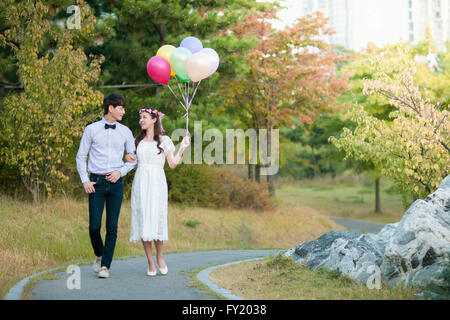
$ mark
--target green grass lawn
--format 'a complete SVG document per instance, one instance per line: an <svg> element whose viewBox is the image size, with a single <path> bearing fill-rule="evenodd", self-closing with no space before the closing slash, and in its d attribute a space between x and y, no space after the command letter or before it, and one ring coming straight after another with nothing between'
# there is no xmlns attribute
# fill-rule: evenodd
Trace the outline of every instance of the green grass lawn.
<svg viewBox="0 0 450 320"><path fill-rule="evenodd" d="M299 264L287 257L276 256L262 260L232 265L216 269L210 275L211 280L228 289L236 295L245 299L264 300L406 300L415 299L414 294L418 292L412 288L405 288L401 286L390 288L384 283L380 289L370 289L363 284L359 284L336 271L320 270L314 270Z"/></svg>
<svg viewBox="0 0 450 320"><path fill-rule="evenodd" d="M399 221L405 211L402 206L402 201L400 196L392 193L388 185L381 185L381 213L375 213L375 185L350 183L334 182L330 180L322 181L305 180L294 183L284 184L279 184L276 193L276 198L280 207L309 207L313 208L326 216L334 216L349 219L381 223L391 223Z"/></svg>

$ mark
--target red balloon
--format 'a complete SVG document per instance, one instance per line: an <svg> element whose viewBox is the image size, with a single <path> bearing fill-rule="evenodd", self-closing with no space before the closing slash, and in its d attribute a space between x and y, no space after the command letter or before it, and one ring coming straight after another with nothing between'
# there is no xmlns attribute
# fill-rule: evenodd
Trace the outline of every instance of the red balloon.
<svg viewBox="0 0 450 320"><path fill-rule="evenodd" d="M150 77L155 81L162 84L167 85L170 79L171 69L169 62L164 58L160 56L154 56L148 60L147 67L147 71Z"/></svg>

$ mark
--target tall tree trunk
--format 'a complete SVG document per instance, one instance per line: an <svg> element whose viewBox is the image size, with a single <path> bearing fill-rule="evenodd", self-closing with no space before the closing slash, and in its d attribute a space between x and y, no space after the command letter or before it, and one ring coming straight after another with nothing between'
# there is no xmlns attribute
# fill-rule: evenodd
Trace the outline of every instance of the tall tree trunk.
<svg viewBox="0 0 450 320"><path fill-rule="evenodd" d="M248 179L252 181L255 181L255 165L249 163L248 166Z"/></svg>
<svg viewBox="0 0 450 320"><path fill-rule="evenodd" d="M273 175L267 175L268 189L270 196L270 197L274 198L275 196L275 192L274 179Z"/></svg>
<svg viewBox="0 0 450 320"><path fill-rule="evenodd" d="M318 174L317 169L317 162L315 152L314 145L311 145L311 160L313 167L313 177L316 178Z"/></svg>
<svg viewBox="0 0 450 320"><path fill-rule="evenodd" d="M375 213L380 213L381 211L381 207L380 190L380 177L377 177L375 180Z"/></svg>
<svg viewBox="0 0 450 320"><path fill-rule="evenodd" d="M156 96L160 98L161 96L163 87L161 86L157 86L156 89Z"/></svg>
<svg viewBox="0 0 450 320"><path fill-rule="evenodd" d="M255 181L255 165L251 163L253 159L252 158L252 152L256 152L256 156L257 158L258 150L258 130L256 133L256 150L250 149L254 146L250 146L250 142L249 140L248 155L248 179L252 181ZM254 128L257 128L257 117L256 113L252 113L252 123Z"/></svg>
<svg viewBox="0 0 450 320"><path fill-rule="evenodd" d="M256 129L256 134L257 140L256 147L257 145L256 152L256 158L257 162L254 166L254 181L257 181L255 182L260 183L260 164L258 163L259 151L259 136L260 124L258 120L258 116L256 112L254 112L253 117L253 122Z"/></svg>
<svg viewBox="0 0 450 320"><path fill-rule="evenodd" d="M29 176L25 176L21 175L21 179L23 184L28 191L33 195L33 202L36 203L40 203L40 195L39 184L35 183L33 180L33 176L27 175Z"/></svg>
<svg viewBox="0 0 450 320"><path fill-rule="evenodd" d="M256 164L255 167L255 181L258 183L262 182L260 180L260 164Z"/></svg>
<svg viewBox="0 0 450 320"><path fill-rule="evenodd" d="M267 175L268 189L269 193L271 197L275 197L274 177L272 176L274 175ZM268 158L272 159L271 148L271 138L272 128L271 128L267 130L267 152ZM271 167L271 163L270 163L265 166Z"/></svg>

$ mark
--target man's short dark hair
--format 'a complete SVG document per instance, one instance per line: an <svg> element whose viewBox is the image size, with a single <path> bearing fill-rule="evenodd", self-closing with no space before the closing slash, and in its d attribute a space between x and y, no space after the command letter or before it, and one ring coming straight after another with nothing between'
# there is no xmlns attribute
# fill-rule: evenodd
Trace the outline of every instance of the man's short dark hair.
<svg viewBox="0 0 450 320"><path fill-rule="evenodd" d="M105 115L108 113L109 105L112 105L113 107L122 106L125 108L125 99L121 94L117 93L111 93L104 98L103 103L104 109L104 113Z"/></svg>

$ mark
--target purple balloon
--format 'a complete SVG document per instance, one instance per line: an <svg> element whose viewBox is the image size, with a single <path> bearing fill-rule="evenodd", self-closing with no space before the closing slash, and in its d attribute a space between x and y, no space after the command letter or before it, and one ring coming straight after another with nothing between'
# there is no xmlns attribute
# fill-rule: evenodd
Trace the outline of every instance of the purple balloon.
<svg viewBox="0 0 450 320"><path fill-rule="evenodd" d="M181 44L180 42L180 47L182 47L186 48L192 52L192 54L194 54L202 50L203 48L203 46L200 40L194 37L190 36L182 40Z"/></svg>
<svg viewBox="0 0 450 320"><path fill-rule="evenodd" d="M217 53L214 49L210 48L205 48L200 51L209 57L211 61L211 65L210 70L208 76L212 75L217 69L219 65L219 57Z"/></svg>

